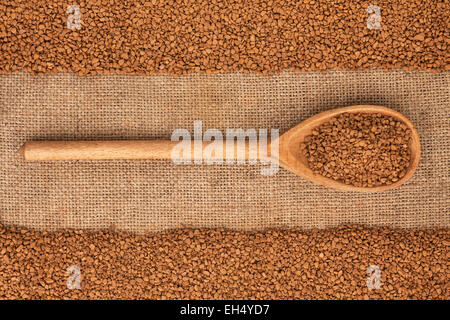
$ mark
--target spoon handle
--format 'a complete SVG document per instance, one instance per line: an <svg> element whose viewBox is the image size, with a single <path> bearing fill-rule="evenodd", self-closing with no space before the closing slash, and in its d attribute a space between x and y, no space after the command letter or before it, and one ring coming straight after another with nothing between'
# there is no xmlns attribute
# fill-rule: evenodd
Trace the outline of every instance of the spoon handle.
<svg viewBox="0 0 450 320"><path fill-rule="evenodd" d="M19 150L26 161L80 160L136 159L186 159L190 160L199 159L207 160L216 159L260 159L259 143L256 142L250 146L249 141L239 141L224 142L220 141L206 142L200 140L194 141L148 140L116 140L112 141L34 141L26 142ZM270 148L264 146L264 158L268 157ZM215 147L216 153L212 151Z"/></svg>

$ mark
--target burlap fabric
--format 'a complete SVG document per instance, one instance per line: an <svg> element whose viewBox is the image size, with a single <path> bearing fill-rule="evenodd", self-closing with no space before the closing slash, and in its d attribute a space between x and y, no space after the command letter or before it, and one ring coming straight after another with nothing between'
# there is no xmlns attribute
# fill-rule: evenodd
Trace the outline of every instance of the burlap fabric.
<svg viewBox="0 0 450 320"><path fill-rule="evenodd" d="M105 75L86 78L63 74L38 77L19 73L0 76L1 139L0 146L0 214L2 223L48 230L63 228L114 228L140 233L184 226L195 227L223 227L244 230L264 229L269 227L294 226L305 228L324 228L341 224L390 225L398 227L448 227L450 222L449 183L449 73L403 72L404 71L283 73L272 77L251 74L193 75L178 77L158 75L148 77L115 75ZM275 176L260 175L261 165L229 166L174 165L169 161L126 161L25 163L16 152L26 140L53 139L168 139L175 128L192 129L194 120L202 120L204 129L249 128L278 128L282 132L320 111L355 104L378 104L390 107L403 113L417 125L422 145L422 158L416 174L406 185L391 191L368 194L333 191L306 181L282 169Z"/></svg>

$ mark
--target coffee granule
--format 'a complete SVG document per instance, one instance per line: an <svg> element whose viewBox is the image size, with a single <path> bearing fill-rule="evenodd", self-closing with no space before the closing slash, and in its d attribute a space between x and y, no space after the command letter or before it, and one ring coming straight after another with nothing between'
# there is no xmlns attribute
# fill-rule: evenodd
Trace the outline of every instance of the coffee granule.
<svg viewBox="0 0 450 320"><path fill-rule="evenodd" d="M109 230L99 231L63 230L51 233L13 227L0 226L0 298L5 299L250 299L449 299L448 281L450 234L449 229L441 230L394 229L386 227L367 228L359 226L344 226L332 229L303 231L298 229L280 229L261 232L248 232L219 229L181 229L144 235L136 235ZM69 289L67 284L73 274L66 273L69 266L80 271L80 289ZM379 287L369 287L373 282L374 272L379 269Z"/></svg>
<svg viewBox="0 0 450 320"><path fill-rule="evenodd" d="M310 168L313 172L343 183L359 187L374 187L393 184L405 175L410 162L410 150L411 130L401 121L393 117L377 113L344 113L319 126L312 131L312 135L308 136L302 144L302 151Z"/></svg>
<svg viewBox="0 0 450 320"><path fill-rule="evenodd" d="M190 72L257 72L266 73L287 70L302 71L340 69L348 70L373 68L440 71L449 69L450 52L448 48L450 38L448 24L449 1L395 0L379 2L381 25L379 29L368 28L368 21L372 15L366 11L374 3L370 1L341 1L254 0L244 1L190 0L179 1L167 0L85 0L73 2L58 0L26 0L22 1L1 1L0 6L0 73L27 71L38 73L71 72L81 75L93 75L99 73L153 74L158 73L184 74ZM79 28L70 29L67 25L74 13L67 13L68 6L77 5L80 11Z"/></svg>

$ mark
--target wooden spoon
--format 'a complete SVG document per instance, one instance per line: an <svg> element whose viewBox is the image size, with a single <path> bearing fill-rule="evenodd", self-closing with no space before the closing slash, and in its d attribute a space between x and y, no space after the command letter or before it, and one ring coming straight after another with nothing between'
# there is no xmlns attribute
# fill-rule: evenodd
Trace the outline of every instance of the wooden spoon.
<svg viewBox="0 0 450 320"><path fill-rule="evenodd" d="M409 120L400 113L386 107L369 105L353 106L329 110L316 115L302 122L280 136L278 140L279 146L279 156L269 154L265 156L251 153L248 141L243 144L234 142L234 159L268 159L272 161L278 161L281 166L302 177L320 185L339 190L365 192L382 191L396 187L406 182L412 176L418 165L420 154L420 143L417 131ZM410 142L411 159L405 175L393 184L375 187L359 187L348 185L312 172L301 150L301 144L307 136L311 135L313 129L340 114L345 113L379 113L397 118L406 124L411 130L412 138ZM70 160L96 160L119 159L172 159L172 149L180 142L167 140L117 140L113 141L36 141L26 142L19 150L27 161ZM188 159L201 159L194 150L195 143L191 143L192 151ZM206 148L211 142L201 142L197 141L202 149ZM267 150L270 150L270 143L277 143L268 141ZM223 144L223 155L226 154L224 142Z"/></svg>

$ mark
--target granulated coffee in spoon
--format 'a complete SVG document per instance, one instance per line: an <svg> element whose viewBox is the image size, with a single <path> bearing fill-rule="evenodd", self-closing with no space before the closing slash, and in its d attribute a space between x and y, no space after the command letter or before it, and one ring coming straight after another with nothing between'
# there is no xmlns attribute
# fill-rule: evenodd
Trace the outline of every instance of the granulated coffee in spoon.
<svg viewBox="0 0 450 320"><path fill-rule="evenodd" d="M405 175L409 164L411 155L409 145L411 137L411 131L403 122L393 117L376 113L344 113L313 129L311 136L307 136L302 146L302 151L307 160L308 165L313 172L343 183L360 187L375 187L393 184Z"/></svg>

